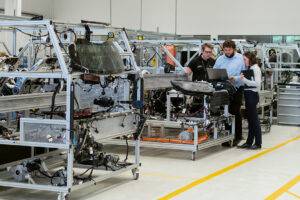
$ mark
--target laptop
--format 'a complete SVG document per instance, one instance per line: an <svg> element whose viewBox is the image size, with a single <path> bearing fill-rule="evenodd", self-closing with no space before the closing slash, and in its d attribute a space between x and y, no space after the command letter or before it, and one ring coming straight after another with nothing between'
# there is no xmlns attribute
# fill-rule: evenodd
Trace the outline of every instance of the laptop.
<svg viewBox="0 0 300 200"><path fill-rule="evenodd" d="M228 76L227 71L226 69L219 69L207 68L207 70L208 80L211 81L215 82L216 81L224 81L228 80Z"/></svg>

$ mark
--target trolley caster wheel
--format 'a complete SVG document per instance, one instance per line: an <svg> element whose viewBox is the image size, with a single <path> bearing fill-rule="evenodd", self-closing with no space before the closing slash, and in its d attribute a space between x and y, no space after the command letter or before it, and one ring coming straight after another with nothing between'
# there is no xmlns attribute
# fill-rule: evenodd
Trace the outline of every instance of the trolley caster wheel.
<svg viewBox="0 0 300 200"><path fill-rule="evenodd" d="M229 146L232 147L233 147L233 145L234 141L232 139L229 143Z"/></svg>
<svg viewBox="0 0 300 200"><path fill-rule="evenodd" d="M196 152L192 152L192 161L195 161L196 159Z"/></svg>
<svg viewBox="0 0 300 200"><path fill-rule="evenodd" d="M71 199L69 194L68 193L65 197L65 200L70 200Z"/></svg>
<svg viewBox="0 0 300 200"><path fill-rule="evenodd" d="M139 178L139 173L138 169L132 169L133 178L134 180L138 180Z"/></svg>
<svg viewBox="0 0 300 200"><path fill-rule="evenodd" d="M139 178L139 173L137 171L133 176L134 181L135 180L138 180Z"/></svg>
<svg viewBox="0 0 300 200"><path fill-rule="evenodd" d="M70 200L70 194L65 194L61 193L59 194L57 199L60 200Z"/></svg>
<svg viewBox="0 0 300 200"><path fill-rule="evenodd" d="M270 133L271 129L271 125L267 127L266 132L266 133Z"/></svg>

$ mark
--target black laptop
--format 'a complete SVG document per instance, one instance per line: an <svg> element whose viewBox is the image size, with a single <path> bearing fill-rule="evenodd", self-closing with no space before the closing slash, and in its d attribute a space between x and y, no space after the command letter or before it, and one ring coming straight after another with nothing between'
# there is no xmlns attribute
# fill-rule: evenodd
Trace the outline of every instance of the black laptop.
<svg viewBox="0 0 300 200"><path fill-rule="evenodd" d="M207 70L208 80L212 82L224 81L228 80L228 76L227 71L226 69L218 69L208 68Z"/></svg>

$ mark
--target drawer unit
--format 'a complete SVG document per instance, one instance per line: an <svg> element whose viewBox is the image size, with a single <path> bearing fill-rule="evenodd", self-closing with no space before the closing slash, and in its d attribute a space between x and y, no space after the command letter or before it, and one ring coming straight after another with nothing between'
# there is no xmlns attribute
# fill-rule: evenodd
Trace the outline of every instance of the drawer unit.
<svg viewBox="0 0 300 200"><path fill-rule="evenodd" d="M278 115L277 119L279 124L295 125L300 125L300 114L299 116L295 115Z"/></svg>
<svg viewBox="0 0 300 200"><path fill-rule="evenodd" d="M299 115L300 104L299 107L286 105L279 105L278 108L278 113L282 114L283 115Z"/></svg>
<svg viewBox="0 0 300 200"><path fill-rule="evenodd" d="M291 99L300 99L300 90L299 93L291 93L285 92L279 93L278 97L279 99L283 98L284 100L284 98Z"/></svg>
<svg viewBox="0 0 300 200"><path fill-rule="evenodd" d="M288 84L286 85L279 85L278 90L278 104L277 108L278 114L278 123L281 124L296 125L300 125L300 84Z"/></svg>
<svg viewBox="0 0 300 200"><path fill-rule="evenodd" d="M286 98L280 97L282 98L278 98L278 104L281 105L292 105L296 106L300 105L300 97L299 99L293 98Z"/></svg>

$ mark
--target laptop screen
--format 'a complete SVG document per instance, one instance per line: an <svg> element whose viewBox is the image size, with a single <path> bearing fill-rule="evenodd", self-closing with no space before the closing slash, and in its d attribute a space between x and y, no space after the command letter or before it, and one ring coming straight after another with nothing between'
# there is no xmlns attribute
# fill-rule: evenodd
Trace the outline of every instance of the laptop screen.
<svg viewBox="0 0 300 200"><path fill-rule="evenodd" d="M218 69L208 68L207 71L209 81L223 81L228 80L228 75L226 69Z"/></svg>

